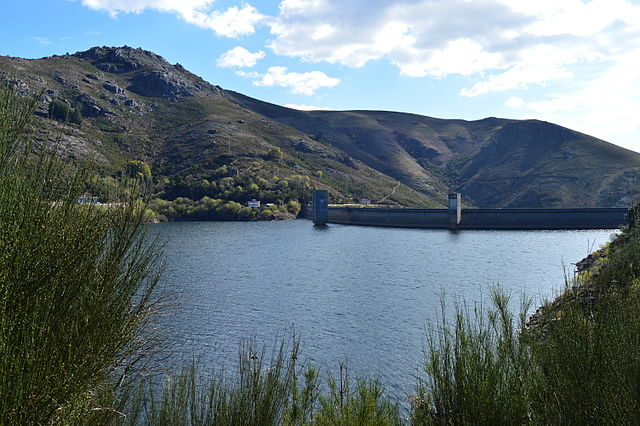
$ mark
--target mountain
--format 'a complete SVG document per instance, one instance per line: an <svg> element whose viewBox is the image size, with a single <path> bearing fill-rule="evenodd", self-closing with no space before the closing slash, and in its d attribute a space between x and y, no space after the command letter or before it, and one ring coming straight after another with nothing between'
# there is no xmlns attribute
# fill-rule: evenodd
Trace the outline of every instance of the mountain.
<svg viewBox="0 0 640 426"><path fill-rule="evenodd" d="M436 198L447 187L462 193L464 202L480 207L602 207L627 206L639 193L640 154L575 131L545 121L490 118L475 121L438 119L413 114L379 111L295 111L256 100L237 93L229 92L241 106L302 131L345 152L352 157L420 191Z"/></svg>
<svg viewBox="0 0 640 426"><path fill-rule="evenodd" d="M299 111L263 102L209 83L177 64L172 65L152 52L126 47L97 47L73 54L31 60L0 56L0 80L7 81L21 95L43 94L37 113L36 138L45 141L59 140L62 154L78 161L90 158L98 162L102 174L114 174L133 159L149 163L158 182L164 182L164 197L207 195L205 190L193 192L198 182L220 181L222 169L236 170L247 181L273 181L291 176L308 176L311 186L329 189L334 200L343 201L365 198L394 205L425 207L443 206L450 190L460 191L466 204L481 207L558 207L627 206L638 193L637 183L640 172L640 154L553 124L541 121L492 118L474 121L437 119L413 114L379 111ZM50 104L61 103L82 115L81 125L50 119ZM182 192L166 188L191 188Z"/></svg>

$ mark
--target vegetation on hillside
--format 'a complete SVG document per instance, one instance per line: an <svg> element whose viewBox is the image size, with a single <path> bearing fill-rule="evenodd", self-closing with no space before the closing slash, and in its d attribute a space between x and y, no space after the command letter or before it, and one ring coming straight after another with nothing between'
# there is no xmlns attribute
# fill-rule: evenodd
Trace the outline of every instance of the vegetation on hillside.
<svg viewBox="0 0 640 426"><path fill-rule="evenodd" d="M48 109L49 118L57 120L63 122L67 122L80 125L82 122L82 116L80 110L77 108L72 108L62 101L57 99L50 102Z"/></svg>
<svg viewBox="0 0 640 426"><path fill-rule="evenodd" d="M192 185L204 180L215 181L214 171L224 166L253 181L299 175L309 177L312 186L329 190L333 199L351 201L361 198L376 200L386 198L388 205L419 207L437 206L440 202L402 185L394 192L396 180L353 159L340 150L318 141L301 132L243 108L226 95L225 91L202 80L181 67L172 65L151 52L125 47L121 48L96 48L74 54L33 60L0 57L0 81L9 83L23 95L43 94L33 117L38 128L34 135L37 141L48 143L50 134L59 134L59 148L66 158L79 163L89 161L100 168L100 175L118 180L130 161L142 161L151 167L156 182L168 180L180 187L182 181ZM231 201L210 193L196 196L185 192L158 196L169 202L181 196L198 202L203 196ZM74 124L79 115L83 125Z"/></svg>
<svg viewBox="0 0 640 426"><path fill-rule="evenodd" d="M207 179L195 180L186 180L180 177L171 179L162 175L156 183L152 178L150 167L140 160L128 161L125 171L119 176L110 176L93 179L85 185L85 191L97 197L100 202L105 203L120 202L123 183L132 179L144 185L151 192L153 197L147 207L151 210L158 220L272 220L296 218L303 204L308 203L312 189L310 177L302 175L293 175L283 178L275 176L268 180L246 176L230 176L231 169L224 165L214 170ZM258 207L247 206L252 199L260 202Z"/></svg>

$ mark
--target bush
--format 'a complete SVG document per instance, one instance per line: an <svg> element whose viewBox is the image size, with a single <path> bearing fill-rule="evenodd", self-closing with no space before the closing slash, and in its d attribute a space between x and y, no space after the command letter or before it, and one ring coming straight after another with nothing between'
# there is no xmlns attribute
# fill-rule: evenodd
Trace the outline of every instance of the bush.
<svg viewBox="0 0 640 426"><path fill-rule="evenodd" d="M88 171L69 169L44 148L39 150L22 135L36 103L17 99L7 89L0 89L0 258L0 424L107 423L118 417L113 396L117 393L118 381L134 373L130 363L142 355L143 342L138 334L150 310L151 292L157 280L156 266L157 252L141 232L145 211L131 201L116 208L76 204L75 199L81 193L88 176Z"/></svg>
<svg viewBox="0 0 640 426"><path fill-rule="evenodd" d="M420 424L634 424L640 416L640 291L637 284L640 278L640 231L633 226L611 245L609 262L596 274L583 274L554 304L546 304L536 321L526 325L529 304L524 304L518 316L508 309L508 296L502 291L493 291L493 308L486 310L479 306L474 312L459 307L453 323L446 321L429 335L429 353L425 367L426 379L422 381L413 404L413 422Z"/></svg>
<svg viewBox="0 0 640 426"><path fill-rule="evenodd" d="M294 200L291 200L286 204L286 208L289 213L296 215L298 214L301 208L301 206L299 202Z"/></svg>
<svg viewBox="0 0 640 426"><path fill-rule="evenodd" d="M63 122L67 122L71 113L71 108L64 102L60 100L55 99L50 103L48 108L49 118L55 119L55 120Z"/></svg>
<svg viewBox="0 0 640 426"><path fill-rule="evenodd" d="M275 161L279 161L283 159L284 158L284 154L281 148L277 147L273 147L273 148L269 150L267 154L267 158Z"/></svg>
<svg viewBox="0 0 640 426"><path fill-rule="evenodd" d="M230 425L285 425L289 426L308 425L397 425L402 423L398 407L385 398L379 385L373 381L357 381L355 389L351 389L352 382L346 374L341 374L340 386L330 377L327 384L329 390L324 395L317 370L310 365L298 365L299 343L295 338L291 345L279 344L269 357L264 350L259 350L254 340L242 342L239 352L237 374L231 378L217 372L204 379L195 364L185 368L181 374L166 381L161 394L151 385L139 400L148 402L137 409L149 414L147 424Z"/></svg>
<svg viewBox="0 0 640 426"><path fill-rule="evenodd" d="M428 358L425 366L427 381L421 381L413 405L413 420L415 424L526 424L532 415L531 408L536 398L535 393L539 388L540 375L524 334L526 315L528 304L523 305L522 314L517 319L509 310L509 297L499 290L494 290L492 294L493 308L487 312L479 305L471 312L468 307L458 306L452 323L444 318L440 329L430 331L428 338Z"/></svg>
<svg viewBox="0 0 640 426"><path fill-rule="evenodd" d="M48 111L49 117L61 122L68 122L80 125L82 122L82 114L78 108L72 108L63 101L56 99L49 103Z"/></svg>
<svg viewBox="0 0 640 426"><path fill-rule="evenodd" d="M79 125L82 123L83 118L81 113L79 109L75 107L70 113L68 117L68 121L71 123Z"/></svg>

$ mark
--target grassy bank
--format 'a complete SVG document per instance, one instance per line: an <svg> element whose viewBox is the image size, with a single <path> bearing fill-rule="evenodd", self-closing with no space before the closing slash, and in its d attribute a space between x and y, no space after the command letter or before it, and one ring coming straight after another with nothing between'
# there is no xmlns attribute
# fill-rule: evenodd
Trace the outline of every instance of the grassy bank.
<svg viewBox="0 0 640 426"><path fill-rule="evenodd" d="M640 417L640 232L637 221L639 208L636 204L629 216L631 225L606 248L608 255L567 284L565 292L556 300L545 304L535 317L535 321L528 322L527 313L531 303L524 303L520 313L509 311L509 296L497 289L492 296L493 305L487 309L459 307L453 322L445 321L429 335L429 355L414 407L413 422L417 424L635 424Z"/></svg>

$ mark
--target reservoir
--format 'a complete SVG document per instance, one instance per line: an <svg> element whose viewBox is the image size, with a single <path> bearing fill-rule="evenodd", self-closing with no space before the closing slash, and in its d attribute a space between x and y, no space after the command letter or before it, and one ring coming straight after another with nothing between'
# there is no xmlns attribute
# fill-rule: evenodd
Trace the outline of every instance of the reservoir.
<svg viewBox="0 0 640 426"><path fill-rule="evenodd" d="M563 288L565 275L572 276L575 263L610 239L614 230L560 231L459 231L333 225L316 229L309 220L279 222L178 222L154 225L152 231L167 240L165 251L166 268L158 290L166 296L171 305L167 313L157 320L168 343L165 364L170 367L182 365L195 357L207 368L234 371L240 340L253 337L270 352L278 337L291 338L293 329L302 339L302 357L322 370L321 374L336 373L341 362L347 362L351 377L378 377L389 395L400 398L414 391L417 374L421 374L424 359L425 329L437 321L443 295L450 310L455 299L473 303L487 299L491 287L497 284L510 291L516 308L523 293L534 298L534 305L557 294Z"/></svg>

